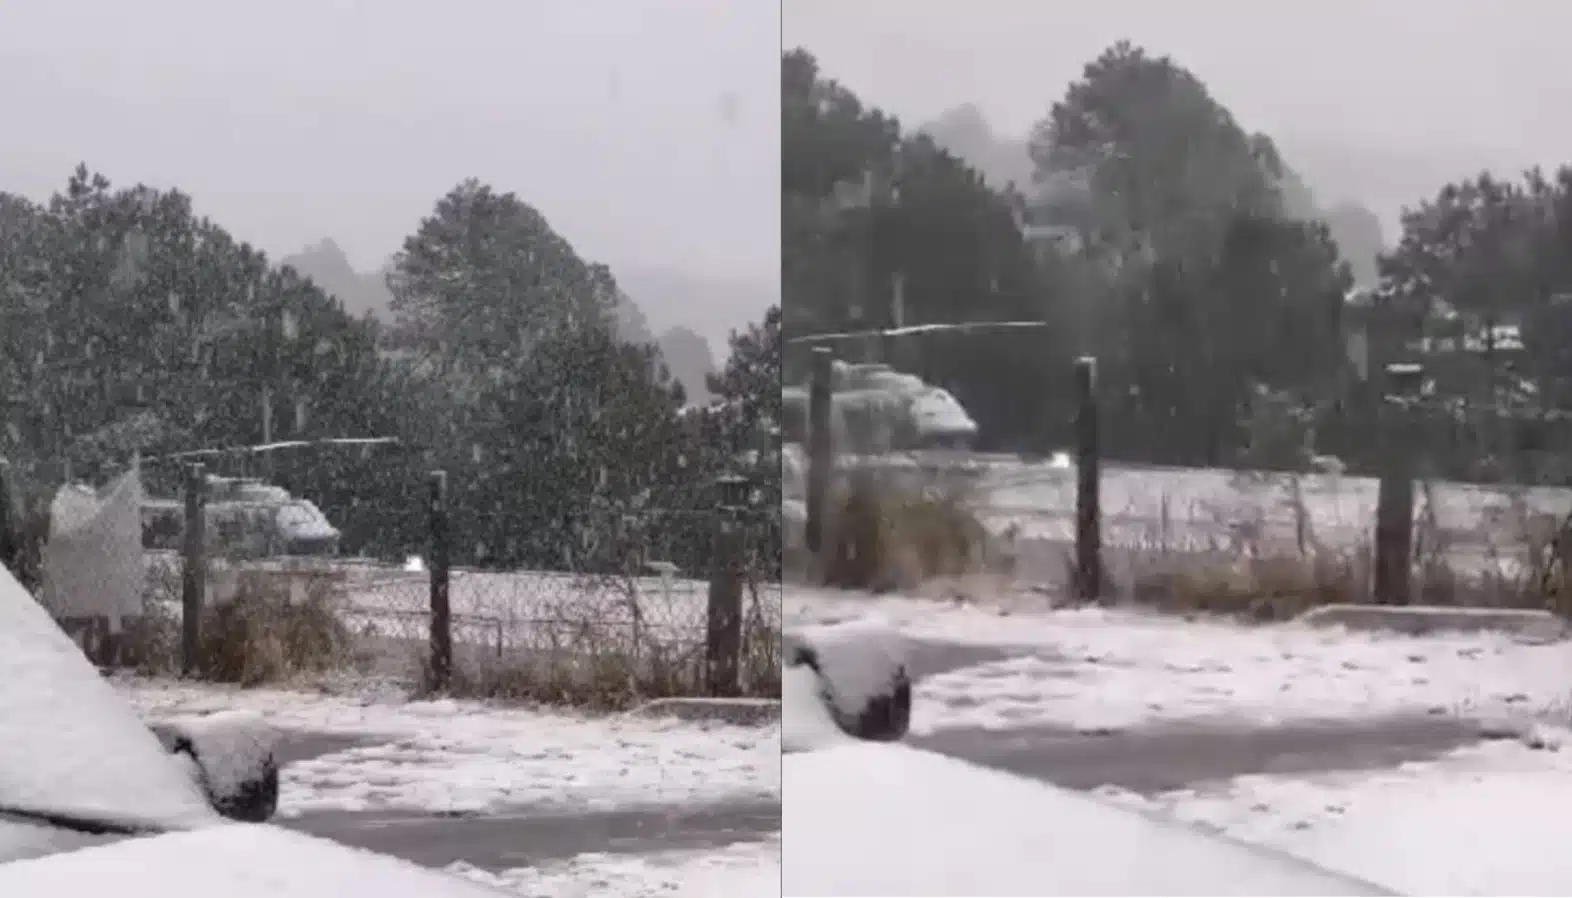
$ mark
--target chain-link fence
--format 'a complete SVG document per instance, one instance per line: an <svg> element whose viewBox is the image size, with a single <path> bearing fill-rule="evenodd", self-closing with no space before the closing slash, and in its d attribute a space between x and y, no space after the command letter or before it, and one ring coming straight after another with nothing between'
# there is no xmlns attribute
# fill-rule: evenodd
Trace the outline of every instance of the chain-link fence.
<svg viewBox="0 0 1572 898"><path fill-rule="evenodd" d="M1074 596L1088 569L1097 577L1091 596L1173 606L1175 610L1218 610L1270 617L1292 616L1315 604L1372 603L1571 608L1564 572L1572 489L1515 482L1469 483L1447 478L1445 427L1454 425L1447 404L1392 395L1367 416L1364 435L1372 459L1364 476L1347 473L1340 458L1307 455L1301 469L1264 470L1143 464L1105 459L1097 442L1097 394L1088 392L1093 439L1047 459L927 450L875 457L825 452L824 553L816 559L807 545L813 447L787 451L784 480L792 529L785 544L807 560L794 567L832 583L845 534L871 533L870 543L901 564L903 552L933 559L951 544L988 547L965 558L964 571L997 570L1053 595ZM884 493L879 526L859 527L854 500L859 482ZM908 543L889 546L891 533Z"/></svg>
<svg viewBox="0 0 1572 898"><path fill-rule="evenodd" d="M747 494L723 488L706 509L597 511L560 524L561 562L556 570L520 569L515 565L450 564L495 555L485 544L506 538L511 521L448 509L444 475L433 473L418 511L426 533L402 560L344 557L335 552L343 535L307 500L251 479L219 477L188 466L179 498L150 498L143 518L148 573L141 614L128 621L113 660L158 671L177 671L225 681L268 682L315 674L349 674L393 680L410 687L507 698L609 705L677 694L778 696L780 619L778 517L750 508Z"/></svg>
<svg viewBox="0 0 1572 898"><path fill-rule="evenodd" d="M778 695L778 652L781 612L779 588L760 575L779 551L761 551L757 540L768 533L768 517L723 499L707 510L592 511L560 525L562 570L444 569L441 562L459 540L497 532L484 518L457 527L433 504L435 538L450 540L446 550L433 543L426 607L434 608L429 676L467 690L540 699L614 703L630 698L700 694ZM412 600L384 595L365 599L382 607ZM451 648L443 647L443 620L450 620Z"/></svg>

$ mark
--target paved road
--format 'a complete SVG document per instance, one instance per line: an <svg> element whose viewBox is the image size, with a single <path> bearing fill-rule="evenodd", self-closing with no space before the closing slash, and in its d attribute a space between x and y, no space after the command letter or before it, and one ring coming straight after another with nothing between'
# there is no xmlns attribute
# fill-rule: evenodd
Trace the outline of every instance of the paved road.
<svg viewBox="0 0 1572 898"><path fill-rule="evenodd" d="M397 856L428 866L442 867L459 860L492 870L521 867L589 852L628 853L715 848L742 841L760 841L780 831L781 815L779 802L755 802L685 808L575 813L521 811L477 817L438 817L410 814L320 813L282 822L285 826L347 844Z"/></svg>
<svg viewBox="0 0 1572 898"><path fill-rule="evenodd" d="M402 812L319 812L274 821L282 826L430 866L442 867L460 860L494 871L568 858L585 852L624 853L704 849L744 841L760 841L780 831L780 802L751 801L632 810L576 811L519 808L505 813L476 816L430 815ZM374 739L336 735L287 732L277 754L285 764L375 743Z"/></svg>
<svg viewBox="0 0 1572 898"><path fill-rule="evenodd" d="M1072 788L1088 789L1107 784L1146 793L1182 788L1202 782L1252 774L1378 769L1431 758L1482 739L1478 723L1466 719L1440 715L1342 721L1308 722L1258 729L1214 723L1165 724L1100 734L1086 734L1067 728L1041 726L1003 731L972 729L946 730L909 741L935 751ZM977 664L1029 655L1054 659L1055 653L1042 647L983 647L920 640L913 647L911 670L918 679Z"/></svg>
<svg viewBox="0 0 1572 898"><path fill-rule="evenodd" d="M1478 727L1469 721L1440 717L1304 723L1259 730L1213 724L1160 726L1100 735L1087 735L1064 729L1036 728L997 732L977 730L947 730L911 741L942 753L1079 790L1111 785L1147 794L1188 787L1203 782L1253 774L1278 774L1391 768L1406 762L1427 760L1480 739Z"/></svg>

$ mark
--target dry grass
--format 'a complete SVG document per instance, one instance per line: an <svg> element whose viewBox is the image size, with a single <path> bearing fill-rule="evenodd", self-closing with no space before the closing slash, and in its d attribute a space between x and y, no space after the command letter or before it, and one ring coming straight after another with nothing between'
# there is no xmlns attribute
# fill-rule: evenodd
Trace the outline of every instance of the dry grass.
<svg viewBox="0 0 1572 898"><path fill-rule="evenodd" d="M208 680L252 686L286 681L306 675L326 673L353 668L357 661L350 633L333 612L333 594L326 588L311 588L298 600L264 578L249 578L242 582L232 601L203 611L200 669ZM181 667L181 616L178 605L181 586L178 571L165 567L153 567L144 591L143 615L128 625L122 659L144 674L163 675L178 673Z"/></svg>
<svg viewBox="0 0 1572 898"><path fill-rule="evenodd" d="M1260 537L1261 527L1234 523L1229 540L1198 548L1175 549L1163 532L1133 550L1124 584L1115 584L1111 592L1147 606L1170 612L1219 614L1253 620L1284 620L1321 605L1372 603L1373 547L1367 543L1351 550L1329 547L1315 537L1314 523L1296 477L1289 478L1290 503L1295 519L1295 537L1292 545L1269 545ZM1491 533L1499 539L1483 551L1483 562L1476 571L1464 571L1454 562L1457 540L1440 525L1433 487L1424 482L1418 497L1412 566L1412 595L1414 604L1460 607L1507 608L1546 608L1564 615L1572 608L1562 584L1566 581L1560 522L1549 516L1533 513L1517 494L1503 520L1492 522Z"/></svg>
<svg viewBox="0 0 1572 898"><path fill-rule="evenodd" d="M570 597L534 610L535 620L502 624L488 642L455 642L453 672L445 693L457 697L571 706L602 710L621 710L662 698L711 695L704 634L687 625L654 625L641 606L647 599L629 582L627 589L628 616L608 615L605 606ZM780 629L778 597L762 596L759 591L776 588L769 583L744 583L742 599L742 636L736 696L777 699L780 694ZM417 692L426 695L438 692L423 645L410 661L419 674Z"/></svg>
<svg viewBox="0 0 1572 898"><path fill-rule="evenodd" d="M634 646L621 639L582 639L556 649L493 651L482 646L456 646L452 678L444 695L532 704L565 705L594 710L623 710L660 698L699 696L710 694L704 644L647 639ZM746 627L739 671L739 694L746 697L779 698L781 629L776 624L757 624ZM423 656L419 660L423 674L417 695L437 695L432 673Z"/></svg>
<svg viewBox="0 0 1572 898"><path fill-rule="evenodd" d="M234 599L208 611L203 622L202 669L207 678L215 681L251 685L283 681L304 675L325 673L353 666L355 655L350 634L334 612L332 593L316 587L299 600L292 599L286 590L269 588L259 579L243 584Z"/></svg>
<svg viewBox="0 0 1572 898"><path fill-rule="evenodd" d="M1361 601L1369 569L1369 553L1363 552L1345 556L1332 553L1301 555L1284 553L1231 557L1222 553L1171 553L1161 551L1139 555L1131 568L1128 596L1138 604L1169 612L1218 614L1256 620L1284 620L1318 605Z"/></svg>
<svg viewBox="0 0 1572 898"><path fill-rule="evenodd" d="M928 581L1007 569L1010 559L976 513L972 494L962 485L918 485L865 473L854 477L833 508L826 534L830 544L821 577L829 586L878 592L913 589Z"/></svg>
<svg viewBox="0 0 1572 898"><path fill-rule="evenodd" d="M456 626L453 676L445 695L607 710L629 708L653 699L708 694L704 646L687 635L641 627L635 636L626 621L607 621L599 609L566 601L552 612L559 625L541 628L541 644L526 648L499 644L501 630L488 630L484 641L466 641L479 635ZM275 578L241 578L235 600L204 614L202 653L205 679L251 686L272 683L325 683L324 674L368 675L374 670L412 684L414 695L432 696L427 627L422 615L408 621L408 636L358 633L335 613L336 598L330 585L313 586L293 602ZM177 675L181 666L180 576L178 569L156 565L149 570L142 616L128 624L122 659L144 675ZM780 697L780 623L772 607L752 591L744 594L744 638L739 677L742 696Z"/></svg>

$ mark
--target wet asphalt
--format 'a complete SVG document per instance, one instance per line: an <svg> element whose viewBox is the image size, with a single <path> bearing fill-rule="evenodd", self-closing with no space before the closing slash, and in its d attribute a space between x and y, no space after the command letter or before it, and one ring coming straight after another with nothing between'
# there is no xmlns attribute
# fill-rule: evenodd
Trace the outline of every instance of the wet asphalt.
<svg viewBox="0 0 1572 898"><path fill-rule="evenodd" d="M428 866L443 867L459 860L494 871L535 865L588 852L615 854L719 848L737 842L762 840L780 831L781 812L779 802L754 802L693 807L593 812L514 811L467 818L393 813L320 813L283 821L284 826L354 846L396 856Z"/></svg>

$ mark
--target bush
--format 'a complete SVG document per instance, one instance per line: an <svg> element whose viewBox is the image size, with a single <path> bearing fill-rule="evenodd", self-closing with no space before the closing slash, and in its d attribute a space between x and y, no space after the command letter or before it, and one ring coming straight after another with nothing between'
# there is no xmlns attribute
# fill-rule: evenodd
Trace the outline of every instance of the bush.
<svg viewBox="0 0 1572 898"><path fill-rule="evenodd" d="M202 668L205 677L213 681L253 685L284 680L305 673L322 673L353 666L351 634L335 614L332 589L313 585L299 601L293 600L286 589L277 588L260 577L243 579L235 598L205 612L202 631Z"/></svg>
<svg viewBox="0 0 1572 898"><path fill-rule="evenodd" d="M835 505L827 532L829 543L823 574L826 584L842 588L881 591L913 588L928 580L997 570L1007 564L993 538L974 509L974 498L965 487L904 484L898 479L865 473L856 476Z"/></svg>
<svg viewBox="0 0 1572 898"><path fill-rule="evenodd" d="M313 585L299 601L292 601L288 591L262 577L244 577L232 601L204 610L200 651L203 676L209 680L250 686L282 681L303 674L332 672L355 665L351 634L334 613L332 588ZM152 565L144 592L142 617L127 623L123 660L145 675L177 674L181 668L182 616L180 608L181 582L177 566Z"/></svg>

